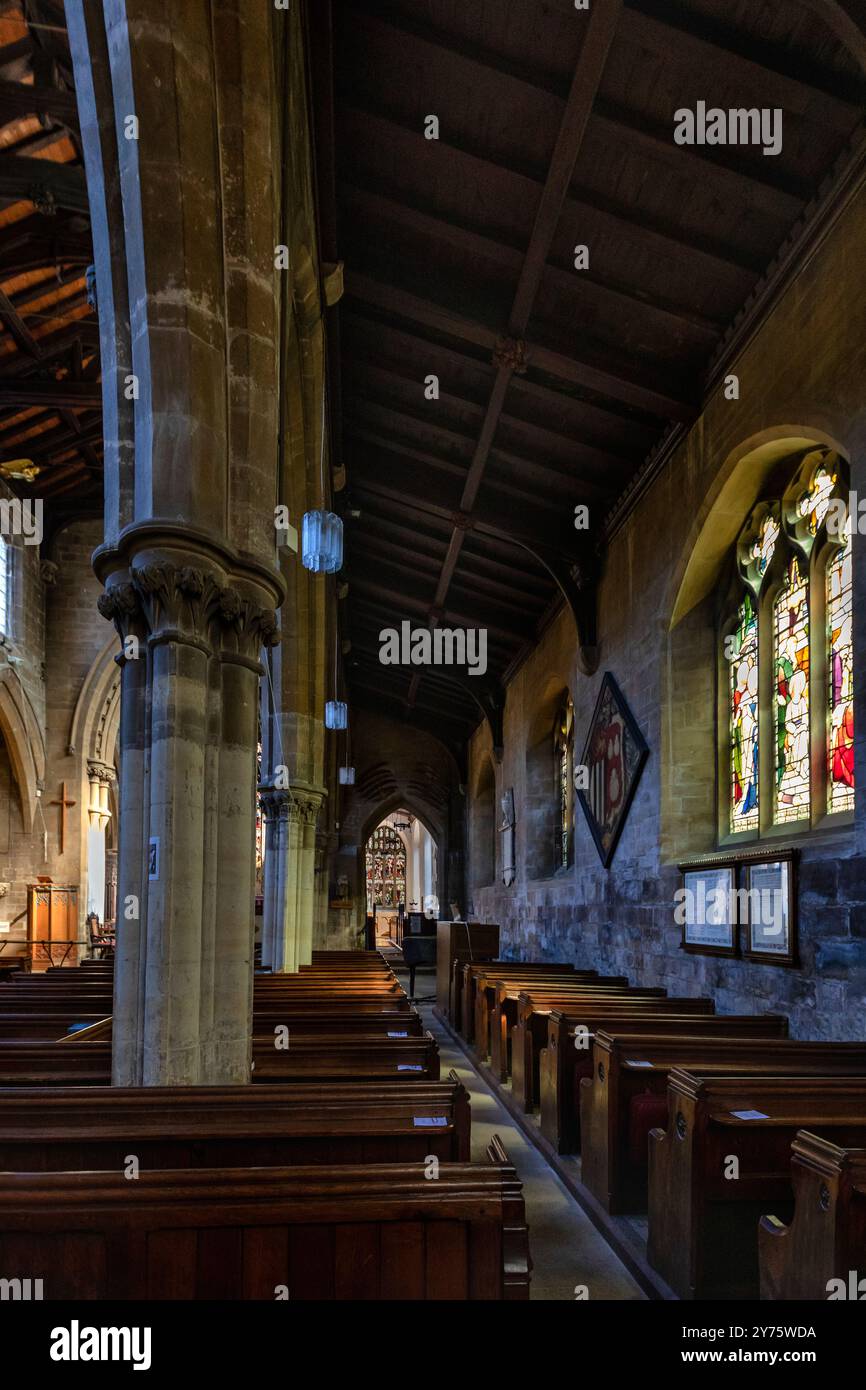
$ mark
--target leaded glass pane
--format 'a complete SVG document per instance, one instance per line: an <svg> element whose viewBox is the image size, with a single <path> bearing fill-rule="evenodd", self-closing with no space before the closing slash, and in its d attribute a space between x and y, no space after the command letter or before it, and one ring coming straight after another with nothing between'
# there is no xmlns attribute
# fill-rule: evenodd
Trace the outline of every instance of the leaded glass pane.
<svg viewBox="0 0 866 1390"><path fill-rule="evenodd" d="M759 821L758 769L759 701L757 617L751 596L747 594L738 610L737 625L729 640L730 682L731 799L730 806L730 828L733 833L758 829Z"/></svg>
<svg viewBox="0 0 866 1390"><path fill-rule="evenodd" d="M854 806L854 746L852 610L852 556L849 530L844 549L837 552L827 571L828 661L829 710L828 719L828 812L852 810Z"/></svg>
<svg viewBox="0 0 866 1390"><path fill-rule="evenodd" d="M405 903L406 855L402 838L388 825L380 825L374 832L367 844L366 855L367 912L372 913L376 906L392 907L396 909L400 903Z"/></svg>
<svg viewBox="0 0 866 1390"><path fill-rule="evenodd" d="M789 564L785 583L774 604L774 653L776 708L775 786L775 818L777 822L788 822L808 817L810 808L809 640L808 581L802 576L797 558L793 557Z"/></svg>

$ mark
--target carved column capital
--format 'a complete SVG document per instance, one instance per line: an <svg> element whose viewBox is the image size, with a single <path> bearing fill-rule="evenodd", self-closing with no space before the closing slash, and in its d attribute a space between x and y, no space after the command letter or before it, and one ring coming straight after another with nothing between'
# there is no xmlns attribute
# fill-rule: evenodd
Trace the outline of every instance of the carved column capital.
<svg viewBox="0 0 866 1390"><path fill-rule="evenodd" d="M262 646L276 646L280 637L275 609L258 604L241 586L225 582L222 576L203 566L159 560L134 567L128 578L111 585L96 601L101 615L113 621L123 642L132 632L153 644L168 641L186 643L225 660L241 662L259 670L258 656Z"/></svg>
<svg viewBox="0 0 866 1390"><path fill-rule="evenodd" d="M260 606L233 586L227 586L220 591L218 610L221 627L221 654L228 659L236 657L248 662L257 662L262 647L275 647L281 640L275 609Z"/></svg>
<svg viewBox="0 0 866 1390"><path fill-rule="evenodd" d="M263 813L267 822L288 819L289 807L289 795L288 791L271 787L260 787L259 794Z"/></svg>

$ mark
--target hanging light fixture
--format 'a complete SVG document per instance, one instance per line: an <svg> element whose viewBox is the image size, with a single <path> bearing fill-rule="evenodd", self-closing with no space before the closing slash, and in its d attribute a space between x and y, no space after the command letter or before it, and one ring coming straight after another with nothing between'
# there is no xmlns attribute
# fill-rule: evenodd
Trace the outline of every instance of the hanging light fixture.
<svg viewBox="0 0 866 1390"><path fill-rule="evenodd" d="M339 767L339 781L340 785L355 786L355 775L356 769L352 766Z"/></svg>
<svg viewBox="0 0 866 1390"><path fill-rule="evenodd" d="M313 573L333 574L341 568L343 560L343 522L336 514L327 510L324 505L325 493L325 437L326 403L325 388L323 382L323 399L321 437L321 486L322 506L304 513L302 524L302 565Z"/></svg>
<svg viewBox="0 0 866 1390"><path fill-rule="evenodd" d="M302 525L302 563L310 572L330 574L341 569L343 558L343 523L337 515L324 509L315 509L304 514Z"/></svg>
<svg viewBox="0 0 866 1390"><path fill-rule="evenodd" d="M325 727L331 730L345 730L348 726L348 708L346 702L333 700L326 703L325 710Z"/></svg>

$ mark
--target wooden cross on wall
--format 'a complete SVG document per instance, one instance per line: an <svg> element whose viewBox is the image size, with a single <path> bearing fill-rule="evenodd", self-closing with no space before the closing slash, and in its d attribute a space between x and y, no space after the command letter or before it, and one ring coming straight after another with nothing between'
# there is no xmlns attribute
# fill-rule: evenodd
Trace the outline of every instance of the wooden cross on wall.
<svg viewBox="0 0 866 1390"><path fill-rule="evenodd" d="M48 804L57 805L60 809L60 854L63 854L65 845L66 808L75 806L76 802L71 800L67 800L66 791L66 784L64 780L61 784L61 796L59 800L53 800Z"/></svg>

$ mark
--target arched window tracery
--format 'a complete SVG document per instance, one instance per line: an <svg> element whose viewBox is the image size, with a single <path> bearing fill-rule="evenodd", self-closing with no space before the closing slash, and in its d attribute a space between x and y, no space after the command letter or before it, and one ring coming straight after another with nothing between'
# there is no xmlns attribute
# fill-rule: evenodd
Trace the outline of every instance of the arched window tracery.
<svg viewBox="0 0 866 1390"><path fill-rule="evenodd" d="M758 837L781 827L805 830L827 816L854 810L852 589L851 547L844 465L831 450L814 450L801 461L783 496L757 503L744 524L735 549L732 586L721 632L720 689L723 715L720 834Z"/></svg>

